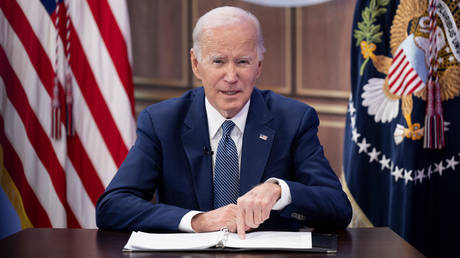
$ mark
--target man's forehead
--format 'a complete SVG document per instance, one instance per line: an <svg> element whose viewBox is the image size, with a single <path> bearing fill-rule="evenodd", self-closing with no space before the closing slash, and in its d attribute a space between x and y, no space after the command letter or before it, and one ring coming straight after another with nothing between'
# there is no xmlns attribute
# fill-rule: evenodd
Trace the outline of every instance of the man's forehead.
<svg viewBox="0 0 460 258"><path fill-rule="evenodd" d="M221 48L236 48L247 47L251 48L257 45L257 38L256 34L249 31L245 31L231 30L233 31L223 29L219 30L220 29L210 29L203 33L203 37L201 39L201 45L205 48L213 49L214 48L220 49Z"/></svg>
<svg viewBox="0 0 460 258"><path fill-rule="evenodd" d="M248 40L257 38L257 31L255 26L252 22L244 21L235 23L222 25L214 27L209 27L202 30L201 40L214 40L227 35L230 35L234 33L239 33L244 32L245 36Z"/></svg>

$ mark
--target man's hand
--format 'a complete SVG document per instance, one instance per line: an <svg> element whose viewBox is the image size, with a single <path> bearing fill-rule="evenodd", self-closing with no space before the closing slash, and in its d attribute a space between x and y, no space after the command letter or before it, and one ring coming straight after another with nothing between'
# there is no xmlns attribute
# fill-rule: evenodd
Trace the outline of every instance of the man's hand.
<svg viewBox="0 0 460 258"><path fill-rule="evenodd" d="M269 218L270 212L272 208L281 196L281 188L277 183L266 182L255 187L244 195L238 198L237 204L236 225L238 234L241 239L245 239L245 232L250 228L257 228L262 223Z"/></svg>
<svg viewBox="0 0 460 258"><path fill-rule="evenodd" d="M191 223L192 227L195 232L204 232L217 231L223 228L227 228L231 232L236 232L237 228L236 224L237 214L238 209L236 204L230 204L229 205L207 212L198 214L193 217ZM250 228L244 228L247 230Z"/></svg>

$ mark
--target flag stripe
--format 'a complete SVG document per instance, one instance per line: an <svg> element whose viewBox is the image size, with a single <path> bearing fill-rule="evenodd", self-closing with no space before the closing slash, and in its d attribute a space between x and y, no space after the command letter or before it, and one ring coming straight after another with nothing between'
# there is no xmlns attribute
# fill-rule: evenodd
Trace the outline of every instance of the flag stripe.
<svg viewBox="0 0 460 258"><path fill-rule="evenodd" d="M86 188L94 204L97 202L97 198L104 189L104 186L90 161L86 152L83 147L77 134L72 142L68 144L68 149L74 150L67 153L70 160L80 168L78 170L80 177L85 183ZM41 53L43 49L37 48L38 44L31 45L31 49L16 52L20 54L15 55L15 59L10 58L14 63L18 62L20 67L14 67L14 71L21 69L27 72L21 78L21 84L25 86L26 82L30 82L34 79L26 79L26 77L32 77L35 72L27 59L24 52L30 53L37 53L42 56L47 53ZM47 100L41 101L35 105L31 105L33 110L38 110L39 106L47 111L36 113L42 123L42 127L50 134L51 122L50 120L51 104L50 96L46 96ZM40 77L46 82L46 74L52 73L51 64L47 58L40 62L31 54L30 60L36 67L40 67ZM25 87L27 94L29 102L37 96L51 95L53 85L49 85L43 88L48 92L41 93L42 87ZM59 158L61 166L64 166L65 155L63 149L65 145L65 139L62 141L52 141L53 145L60 143L61 147L53 147L57 150L56 153L60 153ZM17 42L15 35L10 35L6 44L11 45L5 49L12 49L14 45L17 49L21 47L21 42ZM39 40L30 32L23 40L22 42ZM65 117L60 116L63 128L65 124ZM62 84L60 85L61 91L61 99L64 100ZM39 80L33 84L40 84Z"/></svg>
<svg viewBox="0 0 460 258"><path fill-rule="evenodd" d="M94 82L99 86L98 89L102 98L105 102L115 124L119 130L121 136L127 146L132 140L132 132L128 128L121 130L128 123L134 123L132 112L130 111L131 107L130 100L126 94L126 91L117 73L106 46L101 38L101 34L93 18L94 16L85 1L85 4L75 5L71 15L73 27L72 35L78 35L79 41L81 48L81 54L86 56L88 69L92 72ZM90 58L97 55L100 58ZM74 55L72 54L71 63ZM77 34L73 34L75 30Z"/></svg>
<svg viewBox="0 0 460 258"><path fill-rule="evenodd" d="M96 171L104 186L108 184L112 177L117 167L104 141L104 139L95 122L88 107L81 94L78 87L74 87L74 110L78 112L74 113L75 121L79 121L75 125L75 129L77 133L76 137L79 137L84 148L80 150L75 150L75 152L86 152L91 160L85 162L91 164L85 164L81 167L95 167ZM54 26L42 5L38 7L34 6L35 10L33 13L26 13L26 17L30 20L38 20L34 17L39 13L38 17L48 17L48 19L40 20L42 22L30 23L34 31L44 30L38 27L44 23L50 27ZM40 71L40 75L53 72L52 63L47 61ZM49 44L44 47L45 54L54 58L55 54L55 50L53 46ZM44 85L50 96L52 96L53 84ZM47 39L42 37L49 35L37 34L38 41L45 43ZM63 57L63 42L59 40L60 57ZM58 74L60 81L64 82L64 74L61 68ZM56 31L50 32L52 38L56 37ZM72 76L72 85L77 85L77 83ZM60 84L60 92L62 96L64 89ZM39 51L32 49L27 52ZM33 0L30 4L36 3ZM50 125L44 129L49 129ZM101 159L105 162L100 162ZM72 161L74 159L70 157ZM99 190L93 190L97 192ZM22 3L23 1L18 2Z"/></svg>
<svg viewBox="0 0 460 258"><path fill-rule="evenodd" d="M5 124L5 133L6 137L16 151L23 166L25 178L32 189L32 193L36 195L39 202L47 214L53 227L63 227L67 225L66 213L64 207L60 201L58 196L55 190L51 179L46 169L36 153L33 147L27 137L25 126L22 122L21 118L14 108L12 103L7 99L2 110L5 114L4 121L15 121L14 125ZM35 216L35 211L31 210L32 214ZM0 90L4 91L5 87Z"/></svg>
<svg viewBox="0 0 460 258"><path fill-rule="evenodd" d="M108 0L108 5L109 3L110 10L114 15L115 19L124 39L127 49L127 53L129 64L132 65L132 51L131 53L132 48L130 38L131 32L129 24L129 16L127 11L125 10L128 10L126 1L112 0Z"/></svg>
<svg viewBox="0 0 460 258"><path fill-rule="evenodd" d="M120 133L101 93L99 89L80 42L75 37L71 37L71 45L72 43L70 65L82 94L97 125L100 131L104 132L102 136L117 166L120 166L126 156L128 151L125 145ZM76 32L74 29L72 24L71 27L71 32L74 36Z"/></svg>
<svg viewBox="0 0 460 258"><path fill-rule="evenodd" d="M72 50L76 52L72 52L71 64L72 68L77 65L78 69L72 69L75 71L83 71L77 75L77 78L86 79L86 81L78 83L85 85L82 90L87 99L87 103L91 103L93 107L90 106L90 110L94 117L100 131L104 131L103 137L113 157L119 158L115 160L117 166L120 165L127 153L127 149L126 146L115 145L120 141L115 140L118 138L121 139L120 133L114 123L111 115L106 106L101 104L106 102L102 98L86 58L84 53L78 40L76 37L71 37ZM53 80L49 75L53 73L52 64L48 59L44 50L40 47L39 41L28 26L21 26L26 28L24 34L21 34L20 38L23 39L22 42L33 42L27 51L36 69L39 73L42 81L46 82L44 85L51 97L52 94ZM104 125L110 125L108 130L102 130ZM61 38L65 38L64 32L62 30L60 33ZM20 22L29 24L25 18ZM75 35L75 30L73 30L71 35ZM33 58L35 54L39 56L37 58ZM35 60L41 60L37 62L33 62Z"/></svg>
<svg viewBox="0 0 460 258"><path fill-rule="evenodd" d="M11 145L9 141L6 137L4 130L4 119L0 114L0 142L4 151L4 159L8 161L4 164L11 178L21 195L24 205L25 210L27 214L34 214L34 216L30 216L29 218L33 226L38 227L51 227L51 223L46 211L43 208L36 196L33 190L27 182L27 180L24 175L24 169L20 159L14 149ZM0 84L4 84L1 81L0 79Z"/></svg>
<svg viewBox="0 0 460 258"><path fill-rule="evenodd" d="M38 74L43 70L41 78L43 85L47 86L51 86L53 82L53 78L54 70L50 68L48 56L44 52L42 46L35 35L27 19L16 1L12 0L2 0L0 3L0 7L3 11L4 16L20 39L24 47L24 48L28 50L28 54L31 60L36 60L36 62L32 62Z"/></svg>
<svg viewBox="0 0 460 258"><path fill-rule="evenodd" d="M419 90L420 89L424 87L423 85L423 81L417 76L417 81L416 79L414 83L413 84L414 86L409 87L412 88L408 91L407 95L414 93L414 92Z"/></svg>
<svg viewBox="0 0 460 258"><path fill-rule="evenodd" d="M29 104L25 93L20 82L11 66L7 62L3 62L0 65L0 74L4 79L6 93L23 122L25 126L27 136L34 150L48 172L52 182L52 184L59 198L67 213L67 221L70 227L80 227L74 215L71 211L66 200L65 179L65 173L55 153L51 143L47 135ZM3 47L0 51L0 59L7 60Z"/></svg>
<svg viewBox="0 0 460 258"><path fill-rule="evenodd" d="M401 71L395 80L394 85L397 85L397 87L393 87L394 92L399 95L404 91L406 83L406 79L411 73L411 66L409 65L409 61L405 60L405 64Z"/></svg>
<svg viewBox="0 0 460 258"><path fill-rule="evenodd" d="M19 162L15 162L12 158L11 163L15 166L10 166L10 161L5 165L9 171L14 171L10 175L21 192L24 196L25 203L29 203L33 209L28 209L29 206L25 207L27 212L33 214L31 221L36 225L46 224L48 222L53 226L60 226L64 225L65 221L62 216L64 209L52 187L52 191L40 191L48 188L52 185L50 178L29 142L27 138L24 126L19 116L9 100L6 96L4 81L0 79L0 93L5 97L1 99L0 110L3 115L3 121L13 121L7 124L3 123L3 128L5 137L4 144L5 150L8 150L11 144L12 153L17 153ZM40 210L33 206L33 199L29 200L30 194L35 195L40 206L44 209L47 216L46 220L36 220L35 216L40 219Z"/></svg>
<svg viewBox="0 0 460 258"><path fill-rule="evenodd" d="M104 190L104 186L99 177L95 169L89 160L86 152L83 147L79 137L73 137L69 139L67 151L68 155L80 178L93 204L95 205L99 196Z"/></svg>
<svg viewBox="0 0 460 258"><path fill-rule="evenodd" d="M124 39L113 15L108 4L107 0L87 0L88 3L105 44L113 62L120 79L122 82L128 97L131 103L134 103L133 86L131 78L132 77L131 70L129 69L129 62L127 52L127 47ZM132 114L134 115L134 104L131 105Z"/></svg>
<svg viewBox="0 0 460 258"><path fill-rule="evenodd" d="M29 217L33 226L52 227L96 227L94 214L95 204L126 155L135 138L135 126L129 31L129 22L125 0L115 2L87 0L77 3L73 1L62 1L57 5L54 1L26 0L5 0L0 2L0 63L0 133L0 147L9 155L17 155L14 162L6 161L4 172L12 175L11 183L0 185L7 193L15 189L24 206L23 210L16 208L17 214ZM55 91L54 80L56 71L58 79L58 98L60 102L61 114L58 121L63 134L59 139L51 139L52 111ZM65 109L69 86L72 91L72 115L76 135L70 136L65 134L68 115ZM66 26L66 17L70 17L70 27ZM70 55L66 57L65 49L70 49ZM54 26L59 20L59 27Z"/></svg>
<svg viewBox="0 0 460 258"><path fill-rule="evenodd" d="M44 85L50 96L52 96L52 92L54 84L53 78L55 69L56 48L56 44L58 44L58 64L64 64L65 60L64 47L62 40L58 37L58 42L55 41L57 32L54 26L55 13L54 12L51 18L44 7L39 1L33 0L34 1L26 0L18 0L18 3L23 11L25 18L20 24L23 26L31 27L30 28L34 34L30 33L26 35L34 40L34 44L41 43L42 52L40 52L40 60L47 65L36 72L43 75L40 77L51 76L51 80L46 81ZM64 69L57 69L60 84L64 83ZM37 47L33 48L29 46L25 48L30 52L39 50ZM60 25L61 30L64 24L62 21ZM33 62L38 62L35 60L30 60Z"/></svg>
<svg viewBox="0 0 460 258"><path fill-rule="evenodd" d="M35 112L41 125L48 134L50 133L50 129L51 121L50 122L51 103L49 95L44 89L41 79L46 82L46 75L39 79L39 75L36 73L39 66L41 74L45 74L48 66L52 66L47 61L41 61L36 57L40 55L40 48L32 48L28 50L24 49L23 42L32 42L36 40L36 38L26 36L21 43L21 41L18 36L5 19L0 19L3 30L7 36L0 40L0 44L5 51L6 58L9 62L12 70L23 72L18 79L20 85L27 85L31 84L36 85L40 85L40 87L22 87L27 96L27 100L33 110L38 110L39 106L47 112ZM58 150L65 148L65 142L52 143L60 146L54 146ZM58 159L62 167L63 165L65 155L59 155ZM22 35L31 35L22 33Z"/></svg>
<svg viewBox="0 0 460 258"><path fill-rule="evenodd" d="M412 83L415 81L417 81L418 77L416 73L412 68L411 71L411 72L406 75L407 78L410 74L411 76L407 81L406 79L404 85L405 85L404 89L405 88L404 92L401 93L406 96L408 91L411 91L416 88L412 88L416 85L412 85Z"/></svg>
<svg viewBox="0 0 460 258"><path fill-rule="evenodd" d="M103 137L111 153L115 160L116 166L120 165L127 153L127 149L125 145L115 143L120 143L121 136L106 105L100 105L105 103L99 91L92 72L79 42L76 37L71 37L72 51L72 56L70 64L74 73L77 73L77 80L85 98L90 107L90 110L100 131L104 131ZM23 43L35 68L38 72L43 83L51 96L52 92L53 78L49 75L54 73L51 63L32 30L29 26L24 26L24 24L29 24L23 13L18 8L12 17L20 17L24 19L16 22L22 23L22 26L16 25L21 29L16 32ZM107 129L103 130L104 125L110 125ZM76 35L72 25L72 35ZM65 38L62 31L60 35ZM32 42L29 44L26 42Z"/></svg>
<svg viewBox="0 0 460 258"><path fill-rule="evenodd" d="M400 81L398 80L402 77L400 76L405 72L406 66L407 68L409 63L407 60L403 59L401 64L403 64L403 66L399 66L399 64L398 63L399 69L395 70L397 74L392 77L390 77L390 90L392 93L396 92L400 89L401 85Z"/></svg>
<svg viewBox="0 0 460 258"><path fill-rule="evenodd" d="M84 148L84 150L87 154L99 177L102 181L104 187L108 185L109 181L112 179L114 171L116 171L117 167L104 141L102 134L99 130L83 97L79 87L74 87L74 109L79 111L74 113L75 121L79 121L75 125L75 130ZM74 77L72 77L72 85L78 85Z"/></svg>
<svg viewBox="0 0 460 258"><path fill-rule="evenodd" d="M75 37L71 37L71 42L72 46L71 51L71 59L70 64L75 75L80 88L98 127L100 131L105 131L102 136L112 155L117 166L120 165L127 153L127 147L118 143L123 143L123 141L120 134L100 92L90 67L87 59L78 39ZM50 72L51 63L47 62L48 65L41 68L45 70L43 73L45 78ZM48 84L44 83L51 96L52 88L52 81L46 80L47 78L41 79L49 82ZM39 60L43 60L45 52L38 49L27 51L27 52L36 51L41 53ZM71 27L71 35L75 35L75 31L72 24ZM64 32L60 32L61 38L65 37ZM40 67L35 66L37 71L41 71ZM36 38L31 35L32 40ZM37 41L34 45L32 46L37 46ZM104 126L108 127L104 130Z"/></svg>
<svg viewBox="0 0 460 258"><path fill-rule="evenodd" d="M390 69L388 76L389 78L393 77L393 75L399 67L404 60L404 57L402 56L401 55L403 51L404 50L400 49L395 57L392 62L392 66L391 64ZM395 64L397 65L394 65Z"/></svg>
<svg viewBox="0 0 460 258"><path fill-rule="evenodd" d="M88 195L88 190L86 190L84 185L75 169L70 161L66 162L67 183L67 194L69 205L76 216L80 225L85 228L95 228L96 226L95 216L94 215L95 205Z"/></svg>

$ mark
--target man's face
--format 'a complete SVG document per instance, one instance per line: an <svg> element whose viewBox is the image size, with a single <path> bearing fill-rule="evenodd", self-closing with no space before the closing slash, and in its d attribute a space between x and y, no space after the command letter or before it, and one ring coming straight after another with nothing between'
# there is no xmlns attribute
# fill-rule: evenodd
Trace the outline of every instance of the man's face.
<svg viewBox="0 0 460 258"><path fill-rule="evenodd" d="M191 53L191 59L193 71L196 77L202 81L207 99L216 110L226 118L230 118L236 115L248 101L250 97L257 79L260 75L262 66L262 62L257 59L257 43L256 30L253 24L246 22L205 30L201 37L201 61L198 60L192 48Z"/></svg>

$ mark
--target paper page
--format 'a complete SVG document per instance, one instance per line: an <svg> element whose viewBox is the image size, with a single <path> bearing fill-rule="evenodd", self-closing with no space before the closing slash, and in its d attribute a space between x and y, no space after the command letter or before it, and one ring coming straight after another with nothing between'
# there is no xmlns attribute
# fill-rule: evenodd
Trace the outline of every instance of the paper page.
<svg viewBox="0 0 460 258"><path fill-rule="evenodd" d="M139 232L133 232L124 248L130 250L144 251L153 250L196 250L203 249L215 246L218 242L223 232L217 231L218 232L200 233L180 233L162 234Z"/></svg>
<svg viewBox="0 0 460 258"><path fill-rule="evenodd" d="M236 233L228 233L227 239L225 243L226 247L240 248L275 249L312 249L312 241L311 232L290 232L268 231L262 231L258 232L246 233L246 239L241 240Z"/></svg>

